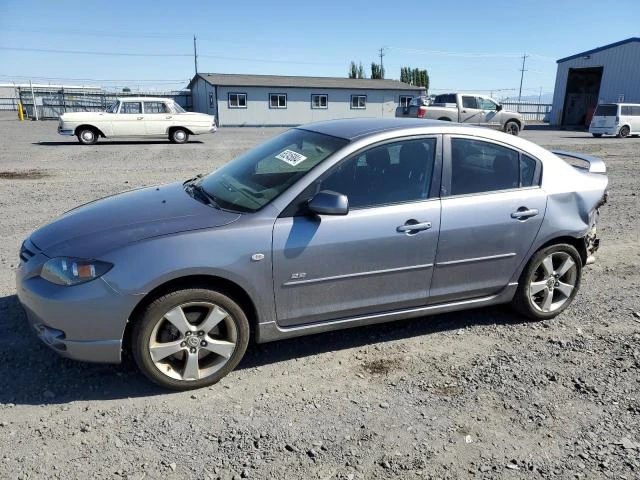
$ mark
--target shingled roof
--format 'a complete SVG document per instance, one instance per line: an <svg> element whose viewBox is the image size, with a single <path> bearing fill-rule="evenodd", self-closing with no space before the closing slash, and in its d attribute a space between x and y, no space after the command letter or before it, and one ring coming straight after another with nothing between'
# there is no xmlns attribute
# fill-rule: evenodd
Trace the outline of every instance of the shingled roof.
<svg viewBox="0 0 640 480"><path fill-rule="evenodd" d="M425 88L401 82L397 80L361 79L356 79L333 77L284 76L267 75L228 74L206 73L199 73L190 82L188 88L191 88L198 76L212 85L242 87L278 87L301 88L324 88L357 90L361 89L390 90L409 90L413 91Z"/></svg>

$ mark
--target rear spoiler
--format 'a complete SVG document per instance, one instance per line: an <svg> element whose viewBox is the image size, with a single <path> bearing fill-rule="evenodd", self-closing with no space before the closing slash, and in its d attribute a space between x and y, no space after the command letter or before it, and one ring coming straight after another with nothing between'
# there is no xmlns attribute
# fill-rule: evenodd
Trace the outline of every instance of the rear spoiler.
<svg viewBox="0 0 640 480"><path fill-rule="evenodd" d="M606 173L606 166L603 160L597 157L592 156L574 152L558 151L552 151L552 153L560 156L572 158L587 162L589 165L588 171L591 173L597 173L602 174ZM580 168L584 170L584 168L576 166L576 168Z"/></svg>

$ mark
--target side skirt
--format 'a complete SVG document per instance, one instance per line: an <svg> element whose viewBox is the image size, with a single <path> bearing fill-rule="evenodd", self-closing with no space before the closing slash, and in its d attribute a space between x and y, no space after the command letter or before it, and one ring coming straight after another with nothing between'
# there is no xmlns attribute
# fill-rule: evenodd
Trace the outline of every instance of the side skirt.
<svg viewBox="0 0 640 480"><path fill-rule="evenodd" d="M400 310L339 319L316 323L287 327L281 327L275 322L268 322L259 324L256 339L259 344L278 340L355 327L426 316L506 303L511 301L517 289L518 283L511 283L500 292L490 296L461 301L426 306Z"/></svg>

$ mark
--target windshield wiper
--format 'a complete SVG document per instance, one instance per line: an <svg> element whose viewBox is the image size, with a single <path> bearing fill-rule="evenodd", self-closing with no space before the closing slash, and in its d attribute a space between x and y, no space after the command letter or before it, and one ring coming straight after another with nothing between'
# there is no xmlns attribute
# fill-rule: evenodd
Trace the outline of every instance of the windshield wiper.
<svg viewBox="0 0 640 480"><path fill-rule="evenodd" d="M192 182L191 182L186 185L186 187L195 199L196 196L206 204L213 206L214 208L221 209L217 202L215 197L206 191L202 185Z"/></svg>

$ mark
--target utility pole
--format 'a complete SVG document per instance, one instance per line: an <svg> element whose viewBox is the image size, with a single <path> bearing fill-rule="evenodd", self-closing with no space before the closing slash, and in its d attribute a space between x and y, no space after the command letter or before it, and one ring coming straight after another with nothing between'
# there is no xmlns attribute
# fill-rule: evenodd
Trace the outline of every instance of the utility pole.
<svg viewBox="0 0 640 480"><path fill-rule="evenodd" d="M379 51L380 63L381 74L381 78L385 79L384 78L384 75L383 58L385 56L384 49L386 47L381 47Z"/></svg>
<svg viewBox="0 0 640 480"><path fill-rule="evenodd" d="M194 60L195 74L196 76L198 72L197 55L197 49L196 38L195 34L193 38L194 50Z"/></svg>
<svg viewBox="0 0 640 480"><path fill-rule="evenodd" d="M525 64L526 58L530 57L526 54L524 54L522 58L523 58L523 60L521 72L521 77L519 93L518 102L522 101L521 100L521 97L523 81L524 72L526 71L525 68Z"/></svg>

